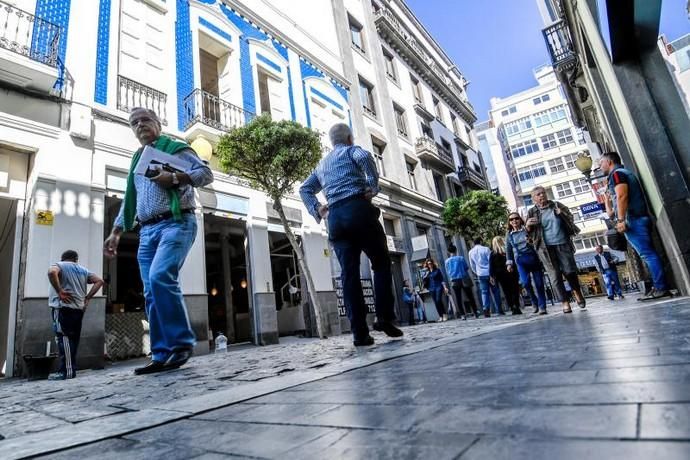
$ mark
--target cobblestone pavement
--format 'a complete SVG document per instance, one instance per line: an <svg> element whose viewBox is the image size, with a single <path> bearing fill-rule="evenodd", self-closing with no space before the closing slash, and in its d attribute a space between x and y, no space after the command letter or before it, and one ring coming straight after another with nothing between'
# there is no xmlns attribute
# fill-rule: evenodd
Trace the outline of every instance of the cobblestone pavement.
<svg viewBox="0 0 690 460"><path fill-rule="evenodd" d="M155 458L212 458L230 455L258 458L381 458L626 458L690 458L690 300L683 298L653 304L600 300L591 301L588 310L565 315L510 317L429 324L405 328L406 339L394 341L377 334L378 346L356 351L347 335L323 341L292 339L273 347L237 349L225 354L196 357L181 370L153 376L134 377L131 364L81 374L77 379L61 382L7 382L0 385L0 435L0 457L15 457L75 447L52 457Z"/></svg>

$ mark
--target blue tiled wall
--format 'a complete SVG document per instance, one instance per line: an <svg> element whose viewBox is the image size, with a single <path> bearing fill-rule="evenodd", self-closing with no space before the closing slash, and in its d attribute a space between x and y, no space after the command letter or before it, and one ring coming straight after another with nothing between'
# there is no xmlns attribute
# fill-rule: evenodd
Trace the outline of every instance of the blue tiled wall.
<svg viewBox="0 0 690 460"><path fill-rule="evenodd" d="M178 116L178 130L183 131L186 121L184 100L194 89L193 55L192 44L193 46L190 24L190 8L188 0L177 0L177 12L175 28L176 36L176 65Z"/></svg>
<svg viewBox="0 0 690 460"><path fill-rule="evenodd" d="M107 104L108 69L111 7L111 0L100 0L98 24L97 47L95 85L94 101L103 104Z"/></svg>

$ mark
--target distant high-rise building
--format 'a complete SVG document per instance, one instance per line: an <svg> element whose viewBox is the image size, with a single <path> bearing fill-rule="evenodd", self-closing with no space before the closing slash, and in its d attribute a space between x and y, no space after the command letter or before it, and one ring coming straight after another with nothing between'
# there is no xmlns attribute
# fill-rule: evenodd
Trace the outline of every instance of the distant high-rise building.
<svg viewBox="0 0 690 460"><path fill-rule="evenodd" d="M582 232L574 239L579 267L586 268L591 262L591 254L598 243L604 243L603 234L606 228L597 205L597 199L589 183L575 165L578 155L590 153L595 161L599 154L596 146L588 143L586 134L574 126L568 104L551 66L545 65L533 70L538 85L506 98L492 98L490 116L500 147L491 150L495 171L504 171L510 180L498 181L500 194L507 197L517 195L515 208L524 216L533 204L531 193L536 186L544 186L549 197L565 204L570 208ZM478 136L486 135L490 130L479 130Z"/></svg>
<svg viewBox="0 0 690 460"><path fill-rule="evenodd" d="M690 115L690 34L687 34L669 43L664 35L660 36L658 42L661 53L667 63L669 70L673 77L674 82L681 96L682 101L688 114Z"/></svg>

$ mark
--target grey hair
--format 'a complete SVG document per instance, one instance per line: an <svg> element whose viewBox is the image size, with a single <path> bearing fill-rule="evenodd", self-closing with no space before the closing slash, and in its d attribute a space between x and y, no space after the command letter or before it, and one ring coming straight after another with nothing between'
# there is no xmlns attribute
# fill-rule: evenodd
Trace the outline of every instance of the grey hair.
<svg viewBox="0 0 690 460"><path fill-rule="evenodd" d="M329 131L329 137L331 141L332 145L347 144L352 136L352 132L350 128L347 124L339 123L332 126Z"/></svg>
<svg viewBox="0 0 690 460"><path fill-rule="evenodd" d="M542 186L535 186L531 193L532 196L536 196L536 194L540 191L544 191L546 194L546 188Z"/></svg>
<svg viewBox="0 0 690 460"><path fill-rule="evenodd" d="M134 107L136 108L132 108L129 115L129 119L131 119L135 112L140 112L142 111L146 113L154 120L160 125L161 123L160 119L157 113L151 109L150 109L143 107Z"/></svg>

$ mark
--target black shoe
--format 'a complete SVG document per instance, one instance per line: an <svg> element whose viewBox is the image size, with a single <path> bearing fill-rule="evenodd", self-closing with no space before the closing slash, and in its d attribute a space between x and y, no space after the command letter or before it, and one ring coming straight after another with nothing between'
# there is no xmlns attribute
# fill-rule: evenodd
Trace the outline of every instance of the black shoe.
<svg viewBox="0 0 690 460"><path fill-rule="evenodd" d="M373 338L369 335L365 336L367 337L359 338L355 338L353 342L355 347L365 346L369 346L374 345L375 342Z"/></svg>
<svg viewBox="0 0 690 460"><path fill-rule="evenodd" d="M622 294L618 296L620 300L626 299L625 298Z"/></svg>
<svg viewBox="0 0 690 460"><path fill-rule="evenodd" d="M613 296L609 296L607 297L608 299L613 301L615 298Z"/></svg>
<svg viewBox="0 0 690 460"><path fill-rule="evenodd" d="M539 313L539 315L546 315L547 313L547 311L545 310L540 310Z"/></svg>
<svg viewBox="0 0 690 460"><path fill-rule="evenodd" d="M480 316L479 312L475 311L474 314L476 319L479 319L480 317Z"/></svg>
<svg viewBox="0 0 690 460"><path fill-rule="evenodd" d="M134 375L141 375L155 373L170 370L171 368L164 363L159 361L154 361L152 360L144 366L134 369Z"/></svg>
<svg viewBox="0 0 690 460"><path fill-rule="evenodd" d="M489 310L484 310L484 317L487 318L491 317L491 314Z"/></svg>
<svg viewBox="0 0 690 460"><path fill-rule="evenodd" d="M390 337L399 337L403 336L403 332L398 328L391 323L393 322L375 322L373 325L373 329L376 331L383 332Z"/></svg>
<svg viewBox="0 0 690 460"><path fill-rule="evenodd" d="M181 350L174 351L166 361L165 364L168 368L173 369L178 368L185 364L191 357L193 353L193 349L179 349Z"/></svg>
<svg viewBox="0 0 690 460"><path fill-rule="evenodd" d="M539 308L536 305L533 309L533 314L536 314L540 312Z"/></svg>
<svg viewBox="0 0 690 460"><path fill-rule="evenodd" d="M516 307L517 308L513 309L512 314L515 315L520 315L522 314L522 310L521 312L520 308Z"/></svg>

